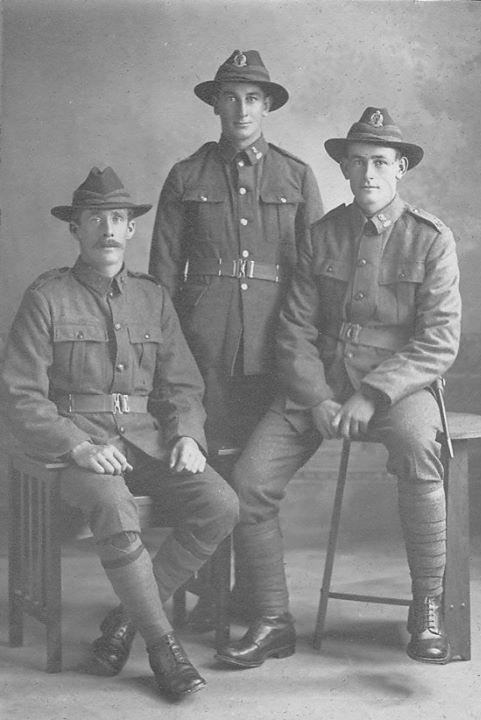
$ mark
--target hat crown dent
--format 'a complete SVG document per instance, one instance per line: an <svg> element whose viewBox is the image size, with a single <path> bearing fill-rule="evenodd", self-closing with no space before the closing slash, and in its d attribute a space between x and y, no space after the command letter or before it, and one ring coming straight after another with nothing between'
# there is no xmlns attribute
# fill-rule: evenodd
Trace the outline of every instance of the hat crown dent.
<svg viewBox="0 0 481 720"><path fill-rule="evenodd" d="M98 167L93 167L84 182L75 191L73 195L73 203L74 205L83 198L92 197L105 198L113 195L127 198L131 198L120 179L110 166L101 171Z"/></svg>

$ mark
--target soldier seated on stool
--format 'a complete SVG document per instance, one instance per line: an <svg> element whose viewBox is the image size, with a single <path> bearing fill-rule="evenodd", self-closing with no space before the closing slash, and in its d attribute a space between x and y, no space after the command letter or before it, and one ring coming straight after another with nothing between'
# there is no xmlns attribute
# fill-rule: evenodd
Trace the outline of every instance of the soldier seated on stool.
<svg viewBox="0 0 481 720"><path fill-rule="evenodd" d="M371 438L383 442L389 453L388 470L397 476L400 515L412 581L413 598L407 623L411 638L407 651L411 659L444 664L449 658L449 647L443 623L443 582L446 548L446 522L442 467L437 433L441 430L440 412L429 386L450 367L457 353L460 330L460 302L455 244L451 231L437 218L404 202L397 194L397 182L422 159L423 149L405 141L387 111L369 107L345 138L330 139L324 144L329 155L337 161L354 194L354 203L337 207L313 225L300 253L299 264L281 315L278 342L279 368L285 394L277 398L255 431L235 467L233 481L239 495L241 520L237 528L239 549L249 567L256 619L242 639L227 645L216 655L221 662L240 667L257 667L268 657L285 657L295 652L295 629L289 610L278 509L289 480L317 449L324 438Z"/></svg>
<svg viewBox="0 0 481 720"><path fill-rule="evenodd" d="M61 476L61 494L67 503L82 510L93 532L100 561L114 590L133 623L117 622L115 632L105 626L103 636L94 644L91 670L106 675L116 674L125 663L137 627L145 642L151 667L160 690L177 698L201 689L206 684L175 637L162 605L209 557L237 521L238 503L234 491L205 463L204 413L202 403L203 381L187 345L167 292L151 276L129 271L124 264L125 247L135 233L135 218L147 212L151 205L135 205L113 170L93 168L82 185L74 192L72 205L52 208L52 215L69 223L71 235L79 242L80 255L73 267L44 272L27 290L10 332L3 374L3 392L7 400L9 422L29 453L46 460L61 460L70 463ZM134 491L152 495L172 518L173 528L152 560L142 541Z"/></svg>

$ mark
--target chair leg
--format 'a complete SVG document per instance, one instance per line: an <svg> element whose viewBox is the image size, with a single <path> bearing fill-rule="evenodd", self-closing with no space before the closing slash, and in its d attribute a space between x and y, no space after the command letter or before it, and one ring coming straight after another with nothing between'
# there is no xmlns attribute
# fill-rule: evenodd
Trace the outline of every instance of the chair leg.
<svg viewBox="0 0 481 720"><path fill-rule="evenodd" d="M444 609L447 635L450 643L452 660L469 660L471 656L470 639L469 554L469 504L468 445L467 440L453 440L454 452L454 459L444 458L447 513L447 558L444 582Z"/></svg>
<svg viewBox="0 0 481 720"><path fill-rule="evenodd" d="M61 672L62 667L61 600L61 553L60 520L61 505L60 496L60 481L56 480L48 484L43 495L41 512L44 528L43 544L45 589L45 608L46 615L45 619L47 642L47 661L46 670L50 673Z"/></svg>
<svg viewBox="0 0 481 720"><path fill-rule="evenodd" d="M13 647L23 646L24 624L24 617L22 592L23 570L22 560L23 556L22 529L23 529L21 507L22 498L21 491L21 484L19 475L10 463L9 474L9 592L9 644Z"/></svg>
<svg viewBox="0 0 481 720"><path fill-rule="evenodd" d="M230 637L229 605L231 573L231 550L232 538L230 536L222 541L211 559L212 587L214 592L215 612L215 644L217 651L227 643Z"/></svg>
<svg viewBox="0 0 481 720"><path fill-rule="evenodd" d="M344 440L343 444L335 495L331 520L321 591L313 642L314 648L318 650L321 648L322 638L326 616L332 575L341 513L342 503L346 480L350 449L350 440Z"/></svg>

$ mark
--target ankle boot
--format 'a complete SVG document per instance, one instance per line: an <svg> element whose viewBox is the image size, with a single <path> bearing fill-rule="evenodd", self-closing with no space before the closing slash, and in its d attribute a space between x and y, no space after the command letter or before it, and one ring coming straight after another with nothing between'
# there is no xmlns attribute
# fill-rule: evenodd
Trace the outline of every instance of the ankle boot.
<svg viewBox="0 0 481 720"><path fill-rule="evenodd" d="M448 640L444 625L442 595L437 597L422 596L414 598L409 610L407 630L411 635L411 640L407 647L407 654L414 660L430 663L445 664L449 659L450 652Z"/></svg>
<svg viewBox="0 0 481 720"><path fill-rule="evenodd" d="M128 659L136 631L132 622L124 612L122 606L118 606L107 614L100 626L102 635L92 643L92 657L89 663L89 670L93 673L108 676L115 676L122 670Z"/></svg>
<svg viewBox="0 0 481 720"><path fill-rule="evenodd" d="M160 641L148 649L149 662L160 690L171 696L180 697L193 693L201 689L207 684L190 662L182 646L172 632L162 637Z"/></svg>
<svg viewBox="0 0 481 720"><path fill-rule="evenodd" d="M246 634L239 640L231 643L218 651L215 657L223 663L245 668L253 668L262 665L268 657L283 658L295 654L296 636L292 617L288 612L278 616L264 616L260 618L250 626Z"/></svg>

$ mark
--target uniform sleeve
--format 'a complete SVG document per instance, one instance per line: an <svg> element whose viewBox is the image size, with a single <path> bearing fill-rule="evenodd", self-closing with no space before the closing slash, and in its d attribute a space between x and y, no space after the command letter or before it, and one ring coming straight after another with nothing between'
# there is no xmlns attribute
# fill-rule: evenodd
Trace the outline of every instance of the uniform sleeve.
<svg viewBox="0 0 481 720"><path fill-rule="evenodd" d="M39 291L31 289L26 293L12 326L7 343L1 381L1 392L11 430L30 454L49 460L58 460L81 442L90 440L90 436L75 425L73 421L59 414L56 406L49 398L49 373L53 358L51 323L48 303Z"/></svg>
<svg viewBox="0 0 481 720"><path fill-rule="evenodd" d="M186 258L186 233L187 219L185 215L185 205L182 201L182 185L180 173L176 165L170 172L161 191L157 208L150 253L149 271L168 291L171 297L174 299L182 279Z"/></svg>
<svg viewBox="0 0 481 720"><path fill-rule="evenodd" d="M159 349L154 386L154 397L160 404L162 419L166 434L166 439L169 443L182 436L193 437L205 452L206 442L204 431L205 411L202 402L204 387L202 377L182 332L177 315L169 296L164 292L162 315L162 342Z"/></svg>
<svg viewBox="0 0 481 720"><path fill-rule="evenodd" d="M460 338L461 302L459 291L459 272L454 239L449 228L444 228L433 243L427 256L425 266L425 276L417 292L416 303L415 331L410 341L363 378L362 384L375 389L383 394L393 404L409 394L429 385L438 377L443 375L453 363L458 351Z"/></svg>
<svg viewBox="0 0 481 720"><path fill-rule="evenodd" d="M277 359L281 383L288 397L293 401L303 407L314 407L324 400L332 398L334 394L326 381L324 366L319 354L318 346L320 301L317 285L312 272L313 260L311 237L310 233L306 233L299 254L298 264L280 316L277 338Z"/></svg>

